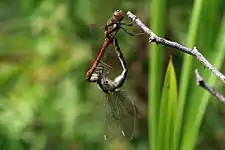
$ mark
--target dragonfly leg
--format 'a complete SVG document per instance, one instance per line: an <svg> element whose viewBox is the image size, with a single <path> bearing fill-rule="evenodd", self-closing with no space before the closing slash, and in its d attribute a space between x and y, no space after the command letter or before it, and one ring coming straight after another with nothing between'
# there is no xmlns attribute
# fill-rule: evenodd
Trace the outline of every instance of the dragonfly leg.
<svg viewBox="0 0 225 150"><path fill-rule="evenodd" d="M120 25L129 26L133 26L133 21L132 21L128 23L120 23Z"/></svg>
<svg viewBox="0 0 225 150"><path fill-rule="evenodd" d="M101 68L99 68L101 71L101 75L103 78L107 78L107 77L110 73L112 69L113 68L109 65L105 63L100 61L100 63L108 67L110 70L109 70L105 73L103 73L104 67L102 66L98 66Z"/></svg>
<svg viewBox="0 0 225 150"><path fill-rule="evenodd" d="M134 26L133 25L134 20L132 18L131 21L127 23L120 23L120 25L130 26Z"/></svg>
<svg viewBox="0 0 225 150"><path fill-rule="evenodd" d="M101 76L103 73L104 67L102 66L97 66L96 69L96 73L100 74Z"/></svg>
<svg viewBox="0 0 225 150"><path fill-rule="evenodd" d="M144 35L148 35L148 34L144 32L138 33L131 33L128 31L126 31L128 30L121 26L119 27L125 31L125 32L131 36L135 36Z"/></svg>

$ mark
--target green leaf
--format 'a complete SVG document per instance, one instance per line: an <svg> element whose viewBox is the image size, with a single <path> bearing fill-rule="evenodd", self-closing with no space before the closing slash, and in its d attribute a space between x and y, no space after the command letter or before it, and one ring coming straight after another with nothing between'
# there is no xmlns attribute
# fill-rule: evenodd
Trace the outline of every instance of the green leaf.
<svg viewBox="0 0 225 150"><path fill-rule="evenodd" d="M158 138L158 147L160 150L163 149L167 150L172 149L173 145L175 145L176 144L174 138L174 132L175 122L177 115L177 90L177 84L176 77L174 69L172 62L172 59L170 59L167 70L164 82L162 97L160 105L160 113L158 133L159 133Z"/></svg>
<svg viewBox="0 0 225 150"><path fill-rule="evenodd" d="M151 44L149 56L152 59L149 59L149 71L150 69L149 78L149 94L150 92L149 101L149 131L149 136L152 138L149 138L150 148L151 149L157 150L157 143L158 135L157 130L158 132L158 127L159 107L160 100L161 94L161 90L162 78L163 72L162 74L163 69L164 47L159 45ZM166 7L166 0L154 0L150 3L151 5L150 11L151 10L152 10L150 16L151 14L151 28L153 32L160 36L164 36L165 25Z"/></svg>
<svg viewBox="0 0 225 150"><path fill-rule="evenodd" d="M177 126L176 129L175 133L179 136L181 136L176 139L178 140L177 143L180 143L181 140L181 149L186 149L186 145L191 144L192 144L185 139L186 134L190 133L188 131L184 131L184 136L182 132L184 117L184 112L186 108L186 102L189 84L191 76L191 71L192 73L193 68L192 64L193 60L192 56L186 55L185 54L182 66L182 68L180 80L179 99L179 112L180 116L178 118L176 125ZM203 0L195 0L194 3L192 11L192 13L189 28L187 43L187 47L193 48L195 46L197 37L200 20L202 10ZM176 148L177 149L179 146Z"/></svg>
<svg viewBox="0 0 225 150"><path fill-rule="evenodd" d="M196 87L194 92L191 93L189 102L190 102L187 108L187 116L185 125L186 133L184 139L185 137L185 149L190 150L188 149L193 149L194 145L196 142L200 128L201 123L207 106L208 105L208 101L211 95L206 91L198 87ZM222 64L225 57L225 45L223 41L225 36L225 19L223 19L223 20L217 41L216 40L216 45L214 50L212 54L214 57L211 61L212 64L218 69L222 67ZM201 72L203 73L205 79L210 85L214 86L216 82L217 78L212 73L207 70ZM187 130L191 128L193 130Z"/></svg>

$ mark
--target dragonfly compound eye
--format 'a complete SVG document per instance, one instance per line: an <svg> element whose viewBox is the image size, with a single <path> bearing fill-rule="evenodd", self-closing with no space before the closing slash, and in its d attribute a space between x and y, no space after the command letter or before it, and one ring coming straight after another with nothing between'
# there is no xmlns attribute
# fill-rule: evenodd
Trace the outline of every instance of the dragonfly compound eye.
<svg viewBox="0 0 225 150"><path fill-rule="evenodd" d="M124 16L123 11L121 10L118 10L114 11L113 15L115 18L115 19L119 20L123 20Z"/></svg>
<svg viewBox="0 0 225 150"><path fill-rule="evenodd" d="M108 85L108 81L107 80L103 80L102 83L104 85Z"/></svg>

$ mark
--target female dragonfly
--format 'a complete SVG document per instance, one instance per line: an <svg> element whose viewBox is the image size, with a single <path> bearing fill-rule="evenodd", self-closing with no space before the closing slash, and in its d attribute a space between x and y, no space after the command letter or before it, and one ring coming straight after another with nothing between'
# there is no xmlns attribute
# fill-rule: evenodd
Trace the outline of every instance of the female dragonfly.
<svg viewBox="0 0 225 150"><path fill-rule="evenodd" d="M104 100L105 102L105 128L104 139L107 140L109 136L108 135L110 131L110 130L115 129L112 127L119 127L120 130L123 136L125 136L131 139L133 138L135 130L135 124L137 113L137 111L135 101L135 97L130 95L129 92L120 89L126 79L127 73L127 65L116 39L113 40L113 41L115 45L115 50L116 52L123 69L122 74L117 77L113 80L108 79L107 76L109 74L104 74L104 67L102 66L97 66L95 71L90 77L90 82L94 82L97 83L100 88L105 94Z"/></svg>

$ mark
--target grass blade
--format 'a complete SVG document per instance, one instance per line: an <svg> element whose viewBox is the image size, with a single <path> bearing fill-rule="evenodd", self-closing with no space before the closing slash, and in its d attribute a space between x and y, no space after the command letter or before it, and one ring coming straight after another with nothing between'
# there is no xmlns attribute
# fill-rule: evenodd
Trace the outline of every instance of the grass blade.
<svg viewBox="0 0 225 150"><path fill-rule="evenodd" d="M149 126L149 137L150 149L157 150L157 138L158 132L157 134L158 121L159 103L161 92L160 94L160 89L162 81L163 59L163 53L162 46L154 45L156 44L151 44L150 50L149 68L150 66L149 72L150 70L149 77L149 94L150 92L149 101L149 108L148 106L149 114L148 122ZM150 11L151 9L151 27L152 29L157 35L162 36L164 35L164 24L166 0L152 0Z"/></svg>
<svg viewBox="0 0 225 150"><path fill-rule="evenodd" d="M167 70L164 82L162 97L160 107L159 129L158 132L159 133L158 142L158 148L161 149L169 150L173 147L174 143L173 138L174 140L174 129L175 121L177 113L177 86L176 77L173 65L172 63L172 59L170 59Z"/></svg>

